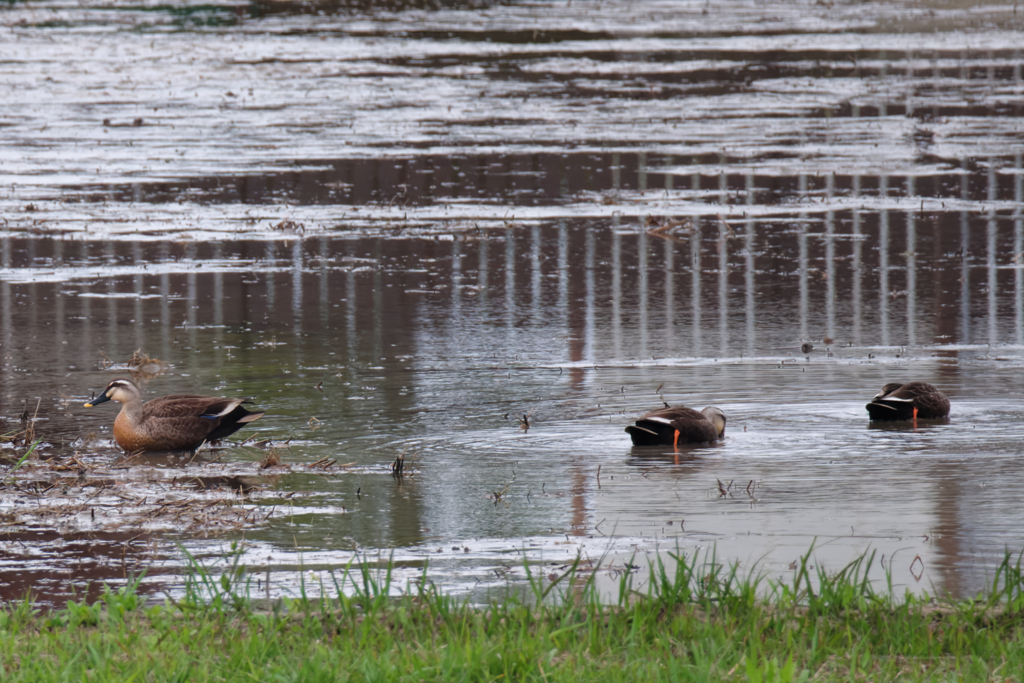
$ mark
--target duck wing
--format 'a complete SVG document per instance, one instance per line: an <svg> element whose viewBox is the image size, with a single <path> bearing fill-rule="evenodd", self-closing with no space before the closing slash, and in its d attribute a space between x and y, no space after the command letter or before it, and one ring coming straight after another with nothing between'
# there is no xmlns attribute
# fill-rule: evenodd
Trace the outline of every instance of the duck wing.
<svg viewBox="0 0 1024 683"><path fill-rule="evenodd" d="M947 397L935 387L923 382L916 382L920 386L914 388L911 402L917 410L917 418L930 419L946 417L950 411L950 403Z"/></svg>
<svg viewBox="0 0 1024 683"><path fill-rule="evenodd" d="M167 450L197 449L204 441L213 441L225 438L242 428L247 423L260 418L265 413L248 411L241 405L252 402L245 399L196 396L192 395L168 395L145 403L141 409L138 429Z"/></svg>
<svg viewBox="0 0 1024 683"><path fill-rule="evenodd" d="M142 413L143 419L152 418L170 418L181 417L212 418L221 417L228 414L243 403L250 403L247 399L214 397L191 395L169 395L151 400L142 406Z"/></svg>
<svg viewBox="0 0 1024 683"><path fill-rule="evenodd" d="M643 415L637 419L637 423L643 420L656 420L662 422L670 422L679 419L705 419L704 415L698 411L687 407L680 406L678 407L669 407L653 410Z"/></svg>

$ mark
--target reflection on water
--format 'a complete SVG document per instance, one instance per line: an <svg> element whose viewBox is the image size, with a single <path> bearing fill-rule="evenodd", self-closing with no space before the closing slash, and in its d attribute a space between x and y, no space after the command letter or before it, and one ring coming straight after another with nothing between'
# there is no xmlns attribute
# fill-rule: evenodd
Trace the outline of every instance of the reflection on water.
<svg viewBox="0 0 1024 683"><path fill-rule="evenodd" d="M173 364L171 372L149 381L150 395L196 391L252 396L268 415L250 431L279 443L291 439L284 461L299 468L275 481L277 492L257 504L280 507L291 490L310 496L245 536L287 565L306 553L400 547L424 552L474 539L615 536L646 548L716 544L726 556L782 569L818 537L819 553L841 559L869 547L925 559L929 580L945 591L973 590L1012 536L1020 491L1015 482L1022 294L1013 248L1021 240L1020 220L986 216L879 212L836 210L824 220L746 221L740 224L695 220L684 239L668 239L635 225L569 221L520 229L470 231L441 238L313 237L282 242L134 243L4 237L0 309L5 331L0 413L11 418L41 399L38 429L55 450L84 452L98 468L114 463L116 452L106 440L84 450L78 445L91 431L108 440L114 412L79 407L114 375L101 369L103 358L126 359L137 347ZM623 427L662 399L697 406L719 404L731 417L725 443L680 454L631 448ZM950 424L869 425L863 406L884 382L914 377L935 382L953 398ZM263 455L243 447L214 460L181 465L180 476L245 477ZM326 456L357 468L323 477L300 469ZM395 482L388 467L402 451L412 474ZM957 305L981 286L981 307Z"/></svg>
<svg viewBox="0 0 1024 683"><path fill-rule="evenodd" d="M10 191L0 195L0 413L7 433L34 419L44 455L68 471L26 471L0 486L5 525L0 591L9 598L29 587L53 603L90 581L120 580L145 567L149 590L175 589L180 563L172 541L213 562L233 540L245 540L244 560L268 592L295 590L299 567L317 572L342 566L353 557L391 556L411 578L426 564L453 590L485 589L522 579L521 561L561 563L579 553L613 562L714 546L720 556L781 574L815 542L817 560L832 568L873 547L897 584L965 595L980 588L1005 548L1019 549L1021 369L1024 364L1024 155L1019 151L1021 59L1018 21L1011 6L986 7L975 33L963 32L963 10L942 4L821 6L741 4L696 9L683 3L570 3L537 10L531 4L331 2L112 9L18 4L2 17L18 39L0 45L8 85L24 95L1 104L0 155ZM171 366L146 383L149 395L194 392L252 397L267 415L249 429L258 442L189 460L146 458L126 468L109 442L114 410L81 408L138 348ZM730 427L724 443L675 451L632 448L623 427L663 401L724 408ZM953 399L953 413L945 424L869 425L864 405L885 382L933 381ZM146 511L181 500L224 503L239 522L194 514L188 527ZM407 476L392 478L390 464L402 454ZM260 469L272 449L283 464ZM167 55L217 55L184 62Z"/></svg>
<svg viewBox="0 0 1024 683"><path fill-rule="evenodd" d="M809 341L823 354L849 354L844 346L912 347L879 354L882 360L956 351L959 346L1015 344L1021 334L1021 277L1014 250L1021 238L1021 218L980 217L957 224L957 217L909 213L894 224L890 212L832 211L826 221L744 221L743 234L721 221L694 221L688 240L666 239L633 226L570 222L521 230L490 230L399 240L322 236L279 243L132 244L5 238L0 243L3 265L2 305L9 359L5 373L48 371L20 361L22 355L47 357L63 372L71 356L127 355L140 346L169 357L175 344L188 343L199 363L277 351L271 338L253 342L237 335L318 336L326 328L337 328L327 363L341 363L346 352L384 354L377 360L390 361L389 349L420 343L423 330L431 329L447 340L458 339L463 349L492 340L461 338L478 322L504 329L510 343L502 350L525 358L539 352L544 362L702 356L717 358L765 355ZM530 331L547 327L580 340L579 351L562 358ZM19 348L12 335L31 329L33 345ZM928 223L929 231L919 233L917 223ZM5 384L7 397L18 387Z"/></svg>
<svg viewBox="0 0 1024 683"><path fill-rule="evenodd" d="M878 201L884 198L967 199L968 180L981 171L989 176L982 198L994 204L1013 200L1020 167L1019 157L994 155L984 160L988 170L978 168L978 160L935 160L937 164L881 176L876 169L842 169L793 175L769 166L760 173L753 172L749 158L731 158L724 155L656 155L648 153L565 153L532 152L491 154L476 157L422 154L409 158L355 158L300 160L295 163L317 169L235 177L200 177L152 183L87 188L77 199L86 203L114 200L119 202L172 203L183 198L220 204L261 204L281 202L297 205L349 205L373 208L404 208L473 201L492 206L542 206L563 205L588 199L594 193L630 193L661 189L676 199L699 201L710 200L720 212L790 199L810 199L828 206L847 198ZM676 176L691 176L690 188L676 188ZM949 181L962 173L962 187ZM999 167L1006 167L1006 173L995 174Z"/></svg>

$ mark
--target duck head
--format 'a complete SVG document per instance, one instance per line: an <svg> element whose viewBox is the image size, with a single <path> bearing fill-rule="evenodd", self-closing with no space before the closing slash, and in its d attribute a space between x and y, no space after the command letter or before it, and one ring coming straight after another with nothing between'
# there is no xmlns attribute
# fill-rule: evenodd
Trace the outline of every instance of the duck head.
<svg viewBox="0 0 1024 683"><path fill-rule="evenodd" d="M104 391L91 401L84 404L88 408L112 400L123 403L129 402L133 400L141 397L141 393L135 384L129 380L125 379L115 379L108 384Z"/></svg>

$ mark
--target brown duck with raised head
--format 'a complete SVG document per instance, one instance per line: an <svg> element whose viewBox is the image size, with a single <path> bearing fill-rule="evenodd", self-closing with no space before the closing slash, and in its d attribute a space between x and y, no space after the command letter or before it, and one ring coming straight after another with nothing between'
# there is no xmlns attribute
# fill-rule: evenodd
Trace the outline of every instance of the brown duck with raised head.
<svg viewBox="0 0 1024 683"><path fill-rule="evenodd" d="M708 407L699 412L693 409L679 406L662 408L646 413L636 420L635 424L626 427L625 431L630 434L633 444L637 446L660 445L670 445L675 446L686 443L708 443L716 441L724 436L726 424L726 416L718 407Z"/></svg>
<svg viewBox="0 0 1024 683"><path fill-rule="evenodd" d="M872 421L890 421L943 418L948 416L950 411L950 403L947 397L934 386L925 382L916 381L903 384L891 383L885 385L866 407Z"/></svg>
<svg viewBox="0 0 1024 683"><path fill-rule="evenodd" d="M101 394L84 406L90 407L112 400L123 405L114 423L113 432L115 441L127 452L152 451L197 450L203 443L226 438L247 424L262 417L264 412L249 412L241 405L252 401L238 398L224 398L188 395L169 395L143 403L141 390L129 379L116 379L109 383Z"/></svg>

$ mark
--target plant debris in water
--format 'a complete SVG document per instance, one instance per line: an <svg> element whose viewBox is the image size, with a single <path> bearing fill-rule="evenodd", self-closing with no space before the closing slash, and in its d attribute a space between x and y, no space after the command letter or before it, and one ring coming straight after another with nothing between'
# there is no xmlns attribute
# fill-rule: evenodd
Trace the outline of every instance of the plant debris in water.
<svg viewBox="0 0 1024 683"><path fill-rule="evenodd" d="M146 473L158 471L139 465L146 472L129 476L115 468L90 466L76 455L66 458L31 462L0 483L0 513L6 530L48 525L94 530L111 530L134 526L142 530L164 529L204 537L256 527L274 515L274 507L259 504L259 500L286 495L270 488L280 475L266 477L234 474L223 476L191 475L169 478L163 476L145 477Z"/></svg>

